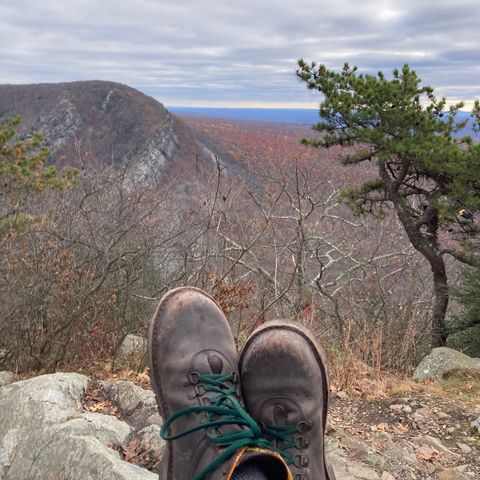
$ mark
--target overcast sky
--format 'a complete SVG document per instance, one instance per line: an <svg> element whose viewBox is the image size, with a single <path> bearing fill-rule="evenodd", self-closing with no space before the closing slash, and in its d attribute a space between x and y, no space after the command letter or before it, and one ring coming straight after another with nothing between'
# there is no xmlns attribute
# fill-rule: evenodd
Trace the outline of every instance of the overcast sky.
<svg viewBox="0 0 480 480"><path fill-rule="evenodd" d="M480 98L480 4L477 0L176 0L0 0L0 83L54 82L93 79L111 80L125 83L155 97L167 105L216 106L316 106L318 97L307 90L295 77L296 60L301 57L338 69L345 62L358 65L361 70L375 72L379 69L388 72L407 63L414 67L424 81L450 100Z"/></svg>

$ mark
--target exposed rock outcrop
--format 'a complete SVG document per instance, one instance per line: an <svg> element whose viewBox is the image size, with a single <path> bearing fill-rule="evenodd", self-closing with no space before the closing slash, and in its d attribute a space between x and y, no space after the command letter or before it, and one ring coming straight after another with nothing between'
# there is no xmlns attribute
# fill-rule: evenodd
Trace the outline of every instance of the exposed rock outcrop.
<svg viewBox="0 0 480 480"><path fill-rule="evenodd" d="M480 378L480 358L473 358L458 351L444 347L434 348L431 353L422 360L416 369L413 376L415 380L434 379L438 380L453 375L468 375Z"/></svg>
<svg viewBox="0 0 480 480"><path fill-rule="evenodd" d="M118 451L112 447L120 448L131 436L134 430L127 423L113 416L100 413L84 413L84 397L88 384L88 378L82 375L57 373L52 375L46 375L4 386L0 390L0 478L4 480L80 478L94 480L153 480L158 478L155 474L121 459Z"/></svg>
<svg viewBox="0 0 480 480"><path fill-rule="evenodd" d="M93 381L82 375L60 373L52 375L46 375L0 387L0 480L54 479L121 480L155 480L166 445L159 435L161 420L156 411L154 393L127 381ZM480 471L479 459L480 445L476 432L478 410L465 410L454 402L427 397L386 399L372 403L349 397L334 400L331 410L331 421L326 439L327 459L335 471L337 480L392 480L410 478L414 480L453 479L479 479Z"/></svg>
<svg viewBox="0 0 480 480"><path fill-rule="evenodd" d="M119 381L117 382L100 382L101 386L106 393L108 397L119 409L121 418L137 431L141 430L152 425L162 425L162 420L158 413L156 400L153 391L143 389L129 381Z"/></svg>

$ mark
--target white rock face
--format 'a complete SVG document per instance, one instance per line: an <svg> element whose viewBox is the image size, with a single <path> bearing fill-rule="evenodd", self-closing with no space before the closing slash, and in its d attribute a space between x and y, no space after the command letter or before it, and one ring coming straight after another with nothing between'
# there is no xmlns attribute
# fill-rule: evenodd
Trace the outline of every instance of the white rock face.
<svg viewBox="0 0 480 480"><path fill-rule="evenodd" d="M83 401L88 382L87 377L77 374L58 373L51 375L45 375L0 387L0 480L45 479L120 480L156 480L157 476L146 470L121 460L117 451L108 446L125 443L131 432L131 426L114 417L96 413L83 413Z"/></svg>

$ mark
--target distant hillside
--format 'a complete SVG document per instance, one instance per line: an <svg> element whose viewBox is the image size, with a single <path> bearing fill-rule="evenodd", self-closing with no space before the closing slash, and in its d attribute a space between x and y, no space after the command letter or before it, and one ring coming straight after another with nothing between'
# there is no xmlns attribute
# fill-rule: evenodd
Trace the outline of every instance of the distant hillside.
<svg viewBox="0 0 480 480"><path fill-rule="evenodd" d="M262 175L281 175L282 169L290 165L296 164L301 168L310 168L312 164L316 164L325 178L340 186L348 182L356 182L369 177L372 173L371 165L356 165L351 168L343 168L338 160L340 147L335 147L328 150L312 148L301 144L301 138L311 138L319 135L307 125L245 120L237 120L191 115L186 115L182 117L188 125L194 131L201 142L220 154L222 158L228 159L228 167L235 165L237 172L241 172L245 178L256 184Z"/></svg>
<svg viewBox="0 0 480 480"><path fill-rule="evenodd" d="M168 106L170 111L186 118L192 116L231 120L241 120L271 123L291 124L312 126L320 121L319 113L318 109L289 109L259 108L220 108L198 107L186 107ZM473 129L474 123L469 112L464 111L460 111L457 116L458 121L468 120L467 126L458 133L457 136L470 135L476 140L480 140L480 134Z"/></svg>
<svg viewBox="0 0 480 480"><path fill-rule="evenodd" d="M59 166L72 165L76 166L89 165L96 167L129 159L134 162L136 174L141 178L160 179L165 171L172 170L176 172L188 170L200 158L205 161L211 161L214 155L195 138L191 130L183 121L172 115L158 101L130 87L117 83L101 81L85 81L69 83L20 85L0 85L0 120L19 114L22 118L21 133L40 131L51 151L51 160Z"/></svg>

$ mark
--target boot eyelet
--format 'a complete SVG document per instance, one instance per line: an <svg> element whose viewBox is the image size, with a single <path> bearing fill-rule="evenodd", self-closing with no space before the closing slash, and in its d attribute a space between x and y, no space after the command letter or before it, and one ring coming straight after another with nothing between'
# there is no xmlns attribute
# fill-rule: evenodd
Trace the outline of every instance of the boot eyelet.
<svg viewBox="0 0 480 480"><path fill-rule="evenodd" d="M239 383L239 380L237 372L233 371L231 375L232 375L232 382L235 386L236 385Z"/></svg>
<svg viewBox="0 0 480 480"><path fill-rule="evenodd" d="M308 480L308 477L307 476L300 473L296 473L294 476L294 480Z"/></svg>
<svg viewBox="0 0 480 480"><path fill-rule="evenodd" d="M301 433L304 433L312 429L312 423L308 421L301 421L297 423L297 431Z"/></svg>
<svg viewBox="0 0 480 480"><path fill-rule="evenodd" d="M307 448L309 448L308 447L310 443L308 438L306 437L300 436L295 439L295 447L300 450Z"/></svg>
<svg viewBox="0 0 480 480"><path fill-rule="evenodd" d="M309 460L307 456L301 455L295 455L294 458L294 465L299 468L304 467L308 467L309 463Z"/></svg>
<svg viewBox="0 0 480 480"><path fill-rule="evenodd" d="M205 387L201 384L195 384L194 386L194 390L197 396L198 395L200 397L204 395L206 392L206 391Z"/></svg>
<svg viewBox="0 0 480 480"><path fill-rule="evenodd" d="M199 380L200 373L198 372L192 372L188 375L190 383L190 384L194 385L198 384Z"/></svg>

